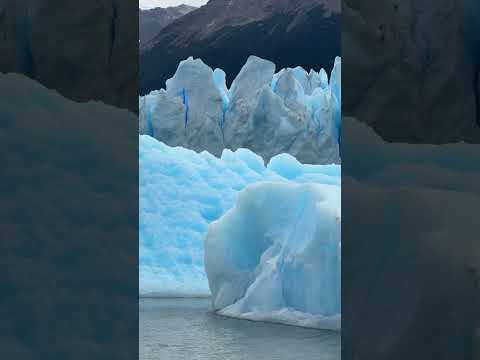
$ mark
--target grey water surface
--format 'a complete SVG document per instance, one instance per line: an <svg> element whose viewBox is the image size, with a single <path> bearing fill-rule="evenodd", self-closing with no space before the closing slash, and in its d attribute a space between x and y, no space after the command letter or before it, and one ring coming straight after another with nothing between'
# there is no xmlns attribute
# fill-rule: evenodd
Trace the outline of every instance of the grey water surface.
<svg viewBox="0 0 480 360"><path fill-rule="evenodd" d="M140 299L139 327L140 347L140 360L300 360L340 360L340 332L326 331L274 324L227 318L214 314L211 310L209 299L145 299Z"/></svg>

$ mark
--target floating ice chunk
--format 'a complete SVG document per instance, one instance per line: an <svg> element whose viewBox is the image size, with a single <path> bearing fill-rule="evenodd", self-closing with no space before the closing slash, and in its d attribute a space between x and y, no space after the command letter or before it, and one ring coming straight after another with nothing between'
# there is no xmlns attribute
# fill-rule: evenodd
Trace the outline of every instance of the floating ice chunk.
<svg viewBox="0 0 480 360"><path fill-rule="evenodd" d="M340 187L335 185L274 183L265 182L249 186L239 194L236 205L221 218L210 224L205 243L205 265L212 294L213 307L223 315L258 320L268 320L296 325L332 329L340 329Z"/></svg>
<svg viewBox="0 0 480 360"><path fill-rule="evenodd" d="M250 184L263 181L330 184L338 187L340 183L340 165L302 165L288 154L274 157L266 167L262 158L249 150L241 149L234 152L225 149L219 159L207 152L200 153L180 147L170 147L149 136L144 135L139 138L139 188L140 288L140 295L159 296L206 296L210 294L206 275L204 269L204 250L203 243L210 223L218 219L235 204L238 192ZM290 171L290 167L296 170Z"/></svg>

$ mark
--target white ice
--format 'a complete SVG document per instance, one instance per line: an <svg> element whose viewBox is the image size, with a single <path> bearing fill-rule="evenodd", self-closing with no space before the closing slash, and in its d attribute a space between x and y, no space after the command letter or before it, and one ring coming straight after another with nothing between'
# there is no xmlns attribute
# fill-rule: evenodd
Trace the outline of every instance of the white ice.
<svg viewBox="0 0 480 360"><path fill-rule="evenodd" d="M219 157L224 148L232 149L247 148L262 156L267 161L280 153L289 153L303 163L314 164L339 163L341 84L341 59L337 57L329 80L325 70L307 72L301 67L283 69L276 73L274 63L251 55L229 88L226 87L225 74L221 69L213 70L199 59L188 58L180 63L174 77L166 81L166 90L155 91L139 99L140 115L140 134L150 135L170 146L180 146L199 151L206 150Z"/></svg>
<svg viewBox="0 0 480 360"><path fill-rule="evenodd" d="M251 185L239 193L236 205L218 220L210 224L205 244L205 265L212 294L213 308L223 315L253 320L270 321L302 326L338 330L340 326L340 191L339 185L277 183L263 182Z"/></svg>

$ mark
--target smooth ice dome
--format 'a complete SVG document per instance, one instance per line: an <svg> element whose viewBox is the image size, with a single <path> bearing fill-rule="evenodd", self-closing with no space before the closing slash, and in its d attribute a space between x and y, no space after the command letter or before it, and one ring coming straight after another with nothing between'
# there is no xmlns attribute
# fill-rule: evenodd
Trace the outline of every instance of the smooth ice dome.
<svg viewBox="0 0 480 360"><path fill-rule="evenodd" d="M261 157L246 149L240 149L236 151L224 150L220 159L207 152L198 153L179 147L170 147L145 134L139 138L139 192L140 200L139 227L140 249L140 294L154 296L209 296L210 292L204 266L204 241L210 223L218 219L234 206L239 192L251 184L263 181L286 183L312 183L332 185L336 188L340 186L340 165L302 165L290 155L284 154L273 157L266 168Z"/></svg>
<svg viewBox="0 0 480 360"><path fill-rule="evenodd" d="M340 189L339 185L275 183L265 182L251 185L239 194L236 205L221 218L210 225L205 244L205 264L211 290L214 309L223 315L255 320L280 322L295 325L332 329L340 329Z"/></svg>
<svg viewBox="0 0 480 360"><path fill-rule="evenodd" d="M232 149L247 148L260 155L267 161L278 154L289 153L303 163L312 164L340 163L339 146L340 137L341 71L341 59L337 57L329 80L325 70L307 72L301 67L283 69L276 73L274 63L251 55L232 83L230 90L226 87L225 74L221 69L213 70L199 59L188 58L180 63L174 76L166 82L166 90L154 91L139 99L140 117L140 134L150 135L170 146L182 146L199 152L205 150L219 157L225 148Z"/></svg>

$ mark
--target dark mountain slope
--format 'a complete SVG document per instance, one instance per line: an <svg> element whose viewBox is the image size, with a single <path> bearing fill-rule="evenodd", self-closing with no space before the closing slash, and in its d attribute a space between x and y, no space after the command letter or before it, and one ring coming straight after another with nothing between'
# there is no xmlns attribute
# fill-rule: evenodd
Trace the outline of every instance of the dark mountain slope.
<svg viewBox="0 0 480 360"><path fill-rule="evenodd" d="M144 46L147 42L151 40L165 27L178 18L196 9L196 7L183 4L175 7L159 8L144 10L140 9L139 16L139 31L140 47Z"/></svg>
<svg viewBox="0 0 480 360"><path fill-rule="evenodd" d="M340 2L323 0L282 0L278 1L268 0L255 1L247 0L211 0L208 4L182 17L165 28L140 54L140 93L145 94L152 90L164 87L165 81L173 75L180 61L190 56L201 58L212 67L221 67L229 76L226 82L230 83L239 71L249 55L255 55L275 62L278 68L300 65L307 69L313 68L317 70L323 67L328 71L332 68L335 56L340 55Z"/></svg>

